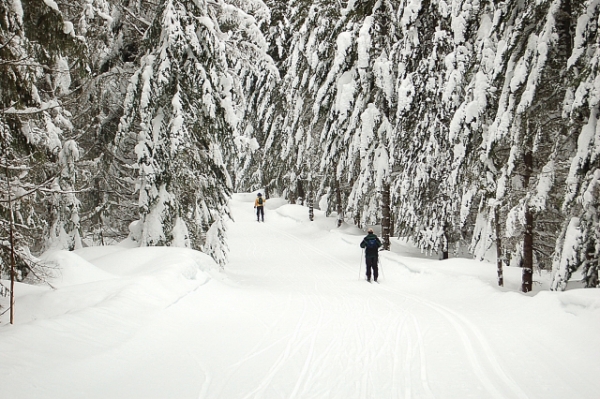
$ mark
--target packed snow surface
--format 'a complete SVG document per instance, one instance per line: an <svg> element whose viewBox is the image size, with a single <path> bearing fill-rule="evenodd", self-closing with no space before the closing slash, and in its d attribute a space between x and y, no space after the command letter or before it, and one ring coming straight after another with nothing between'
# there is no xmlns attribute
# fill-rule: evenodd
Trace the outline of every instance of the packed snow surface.
<svg viewBox="0 0 600 399"><path fill-rule="evenodd" d="M368 284L363 278L362 253L359 245L364 233L351 225L335 228L336 219L316 210L315 222L308 222L308 208L274 199L267 201L265 223L257 223L253 211L254 194L237 194L230 205L236 222L229 222L230 262L223 273L206 255L191 250L172 248L134 248L125 245L46 253L43 259L58 266L50 282L53 287L16 285L15 325L7 325L8 313L2 316L0 331L0 398L106 399L169 399L332 398L565 399L597 399L600 370L600 290L573 289L560 293L546 291L548 276L537 274L536 291L528 295L518 293L520 270L507 268L505 289L495 286L495 265L457 258L446 261L423 257L405 242L394 240L392 252L382 253L380 284ZM8 300L2 297L3 310Z"/></svg>

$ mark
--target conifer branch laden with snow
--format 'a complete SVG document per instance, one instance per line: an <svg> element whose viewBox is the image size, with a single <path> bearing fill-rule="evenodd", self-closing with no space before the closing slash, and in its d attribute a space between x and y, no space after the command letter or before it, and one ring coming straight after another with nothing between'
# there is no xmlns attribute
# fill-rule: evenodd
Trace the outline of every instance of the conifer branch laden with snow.
<svg viewBox="0 0 600 399"><path fill-rule="evenodd" d="M83 38L73 34L72 25L54 2L33 1L26 2L16 1L3 2L0 11L2 22L0 58L0 87L0 138L3 168L0 174L0 184L3 188L0 206L0 234L2 238L1 273L21 281L34 274L38 263L32 252L39 254L51 240L61 249L73 249L78 241L79 230L77 210L78 201L74 194L78 155L78 145L69 137L74 136L74 126L71 120L72 115L63 103L72 93L73 79L83 73L81 60L85 53ZM14 271L7 272L6 232L11 229L11 255ZM49 220L53 230L65 233L62 244L51 238ZM63 210L53 213L49 208Z"/></svg>
<svg viewBox="0 0 600 399"><path fill-rule="evenodd" d="M175 245L207 250L222 266L226 258L224 224L220 221L228 215L227 200L233 187L227 161L236 154L238 116L234 107L238 98L243 98L231 65L233 61L242 62L259 56L258 61L269 64L265 43L254 18L241 9L223 1L176 1L168 0L162 3L157 16L149 30L146 42L147 51L138 70L131 80L116 142L117 147L127 145L127 137L133 133L137 137L135 147L137 162L133 165L138 174L140 232L136 239L143 245Z"/></svg>
<svg viewBox="0 0 600 399"><path fill-rule="evenodd" d="M597 43L597 2L547 2L434 1L426 3L408 0L397 4L385 1L336 3L318 1L298 2L284 10L295 27L286 56L281 62L282 82L277 98L263 86L254 94L267 101L278 98L277 106L266 102L252 130L265 132L259 141L264 159L254 176L275 175L288 179L269 180L292 199L306 170L319 170L320 191L329 201L344 202L345 212L360 224L381 222L382 214L376 191L389 178L396 233L413 239L425 252L468 249L479 259L488 258L494 245L500 278L502 263L520 267L526 261L523 290L532 290L532 268L550 268L555 247L555 270L561 269L559 281L569 278L563 267L584 268L585 278L597 286L597 258L591 254L597 246L596 206L589 199L597 192L595 140L590 132L596 128L597 97L591 84L596 78L596 51L585 51ZM579 240L565 240L570 217L581 218ZM578 257L556 255L579 241ZM574 47L569 35L576 30ZM577 144L571 139L581 131ZM332 195L344 187L344 195ZM273 45L284 38L272 38ZM556 259L574 259L566 263Z"/></svg>

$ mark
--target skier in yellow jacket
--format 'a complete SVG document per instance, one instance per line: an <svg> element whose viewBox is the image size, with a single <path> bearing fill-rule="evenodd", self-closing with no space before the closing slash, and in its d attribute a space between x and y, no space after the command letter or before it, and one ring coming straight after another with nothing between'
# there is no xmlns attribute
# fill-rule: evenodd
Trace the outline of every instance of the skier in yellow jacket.
<svg viewBox="0 0 600 399"><path fill-rule="evenodd" d="M254 208L256 209L257 213L257 221L261 222L260 221L264 222L264 204L266 203L266 199L263 199L262 194L258 192L256 200L255 201Z"/></svg>

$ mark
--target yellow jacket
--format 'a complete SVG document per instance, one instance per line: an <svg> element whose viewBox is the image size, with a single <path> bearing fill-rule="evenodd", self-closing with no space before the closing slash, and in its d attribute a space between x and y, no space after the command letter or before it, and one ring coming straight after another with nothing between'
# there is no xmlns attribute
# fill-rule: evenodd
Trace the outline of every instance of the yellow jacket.
<svg viewBox="0 0 600 399"><path fill-rule="evenodd" d="M264 206L265 202L266 204L266 199L263 197L258 197L255 199L255 203L254 206L256 207L260 206ZM259 198L262 198L262 205L259 204Z"/></svg>

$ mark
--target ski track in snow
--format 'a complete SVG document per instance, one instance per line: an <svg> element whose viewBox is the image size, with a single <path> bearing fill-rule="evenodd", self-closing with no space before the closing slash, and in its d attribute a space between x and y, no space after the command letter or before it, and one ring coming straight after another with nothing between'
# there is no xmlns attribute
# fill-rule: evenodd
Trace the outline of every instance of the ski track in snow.
<svg viewBox="0 0 600 399"><path fill-rule="evenodd" d="M503 368L483 333L467 318L444 306L414 295L401 292L385 283L372 285L380 292L369 292L370 300L366 301L362 309L344 309L350 312L356 312L368 320L370 315L377 312L375 308L385 304L388 313L381 319L398 320L387 324L366 321L364 325L356 324L350 340L354 343L351 348L345 348L355 359L362 359L364 368L359 379L354 381L354 391L361 398L373 397L373 393L379 391L374 374L378 368L390 366L391 381L387 382L392 397L413 398L429 398L448 397L442 394L436 396L430 386L426 352L421 323L430 324L431 316L444 323L445 327L454 331L468 367L484 389L486 398L529 398ZM295 375L296 380L289 392L281 393L281 397L292 398L317 397L310 389L328 369L327 365L345 350L333 341L317 354L316 342L323 327L324 310L329 304L324 300L328 295L315 279L314 289L304 291L304 307L293 334L284 349L255 389L245 395L243 399L270 397L268 391L277 375L284 372L287 363L299 356L303 358L301 370ZM276 223L248 224L246 228L257 227L253 234L266 237L260 240L252 240L252 254L255 259L272 256L281 256L281 252L273 251L273 246L263 245L273 237L285 238L289 241L287 259L296 255L306 266L325 260L328 265L347 275L355 272L353 265L345 262L312 244L307 240L282 228ZM285 276L277 272L279 262L264 262L274 265L265 271L265 276L276 274L276 284L292 283L296 273ZM309 308L320 315L312 326L306 326L306 314ZM368 337L381 337L378 345L368 345ZM269 212L269 220L276 220L278 216L275 212ZM261 257L257 255L257 247L265 250ZM259 354L251 354L245 361L255 358ZM275 345L259 350L264 352ZM364 326L372 330L368 334ZM318 395L329 395L326 391Z"/></svg>
<svg viewBox="0 0 600 399"><path fill-rule="evenodd" d="M479 329L470 321L463 316L443 306L412 295L401 293L400 294L410 299L433 310L441 315L449 322L460 337L463 346L467 355L472 368L479 380L491 396L490 397L501 399L508 397L513 397L524 399L529 398L506 373L503 369L489 344ZM422 375L426 375L426 366L422 370ZM422 338L419 332L417 337ZM415 324L418 324L415 317ZM500 391L508 391L505 393ZM424 380L426 383L426 376Z"/></svg>
<svg viewBox="0 0 600 399"><path fill-rule="evenodd" d="M385 286L380 285L385 291L397 294L429 308L445 318L460 337L461 341L469 360L471 368L488 393L490 398L501 399L511 397L522 399L529 398L506 373L498 361L494 352L485 338L475 325L463 316L443 306L413 295L395 291ZM424 354L422 336L418 327L418 322L415 315L411 313L416 331L416 337L420 354L420 375L418 379L422 381L422 389L426 397L435 397L429 387L427 380L427 371ZM352 268L312 245L303 241L299 237L276 228L272 228L279 234L288 237L308 249L326 258L334 264L345 269ZM407 333L404 370L413 370L411 355L415 353L411 340L416 338ZM411 377L410 373L404 372L404 394L404 398L412 398ZM376 296L381 300L395 306L387 299L380 294ZM363 379L363 387L367 385L367 381ZM399 329L399 333L403 330Z"/></svg>
<svg viewBox="0 0 600 399"><path fill-rule="evenodd" d="M511 313L496 321L498 309L533 302L519 294L499 295L477 281L455 279L449 282L434 273L422 272L407 257L381 255L380 284L369 284L364 281L364 258L358 245L363 235L337 234L330 219L332 232L323 227L328 221L321 214L316 222L298 222L308 215L307 207L290 206L266 210L266 223L256 223L251 203L236 195L230 205L237 222L229 222L230 263L224 274L168 298L169 302L157 310L145 302L169 292L149 289L159 280L145 276L70 287L54 294L86 291L104 298L101 287L121 287L114 306L128 306L122 315L112 311L109 318L83 317L77 312L6 330L0 348L15 348L12 362L0 362L5 378L0 377L0 398L23 399L166 399L537 399L597 399L594 389L580 389L595 380L597 366L585 345L554 352L550 346L561 348L566 336L543 330L545 340L531 339L522 343L523 336L541 333L531 325L505 326L507 321L523 322ZM588 360L587 374L581 375L574 371L579 362L565 357L572 354ZM554 326L555 308L549 308L550 319L539 319L547 326ZM105 315L104 308L82 308L87 313ZM28 344L23 337L31 337L35 349L27 351ZM435 292L446 284L456 284L452 289ZM485 301L483 310L473 304L480 298ZM475 293L464 295L460 290L474 289ZM480 295L493 295L493 301Z"/></svg>

